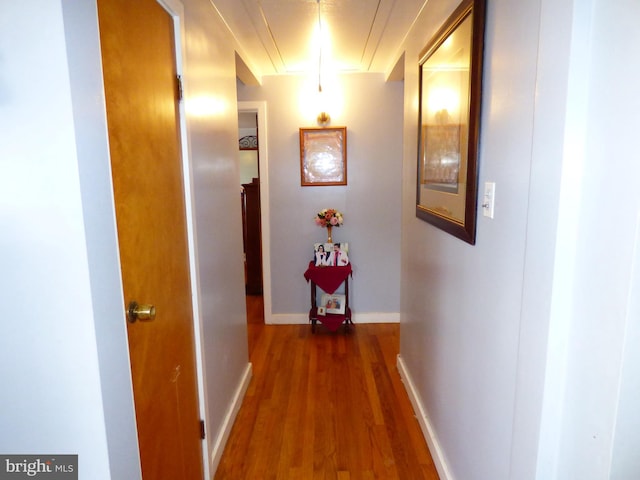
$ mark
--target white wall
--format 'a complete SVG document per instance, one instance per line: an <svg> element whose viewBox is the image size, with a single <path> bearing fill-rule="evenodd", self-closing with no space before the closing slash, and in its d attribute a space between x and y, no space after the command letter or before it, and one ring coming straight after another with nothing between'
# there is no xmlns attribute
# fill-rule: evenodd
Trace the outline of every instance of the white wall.
<svg viewBox="0 0 640 480"><path fill-rule="evenodd" d="M211 465L215 467L222 452L223 441L233 419L231 409L235 407L249 372L244 279L239 162L238 157L238 125L234 51L232 38L208 1L202 0L189 0L185 2L186 24L185 95L194 191L197 255L204 367L205 394L207 406L207 440Z"/></svg>
<svg viewBox="0 0 640 480"><path fill-rule="evenodd" d="M636 2L530 0L516 4L500 0L488 3L479 182L496 181L496 217L492 220L479 216L476 246L471 247L415 218L415 149L417 81L417 54L457 2L443 0L429 3L407 41L405 80L405 153L404 157L401 349L400 367L405 369L411 393L421 408L443 479L635 479L639 472L628 442L638 441L638 433L626 425L636 424L639 360L630 348L638 331L637 308L638 189L634 185L640 169L634 159L633 130L638 124L638 98L634 92L639 61L629 56L631 46L639 43L637 30L631 25L640 12ZM621 64L629 74L619 77ZM424 245L416 256L415 245Z"/></svg>
<svg viewBox="0 0 640 480"><path fill-rule="evenodd" d="M258 150L240 150L239 154L240 160L240 183L251 183L254 178L258 178L259 174L258 161ZM255 113L251 112L247 113L238 113L238 140L248 135L258 136L257 118Z"/></svg>
<svg viewBox="0 0 640 480"><path fill-rule="evenodd" d="M20 3L3 2L0 11L0 127L3 135L0 144L0 279L2 331L0 335L0 366L3 387L0 392L0 451L9 454L78 454L82 479L136 478L140 475L126 347L125 324L117 258L115 227L105 145L106 132L100 91L97 79L95 8L89 5L34 0ZM75 43L80 36L87 41Z"/></svg>
<svg viewBox="0 0 640 480"><path fill-rule="evenodd" d="M258 157L258 150L239 150L239 157L240 179L241 184L251 183L254 178L259 178ZM245 126L244 128L240 125L238 133L238 139L242 138L245 136L255 136L258 134L256 126L252 127ZM238 118L239 120L239 124L242 125L241 122L247 122L251 121L255 126L257 121L254 113L241 113Z"/></svg>
<svg viewBox="0 0 640 480"><path fill-rule="evenodd" d="M240 180L241 184L251 183L253 179L259 177L258 160L258 155L257 150L241 150L239 154Z"/></svg>
<svg viewBox="0 0 640 480"><path fill-rule="evenodd" d="M416 218L415 211L418 57L428 40L458 4L453 1L428 2L408 41L405 57L405 108L403 210L401 354L432 428L443 457L444 478L485 480L508 479L514 409L527 226L528 191L530 178L538 24L538 5L534 2L521 2L516 6L502 1L488 2L482 118L480 137L480 186L486 181L496 182L495 219L478 217L476 246L471 246Z"/></svg>
<svg viewBox="0 0 640 480"><path fill-rule="evenodd" d="M0 120L2 134L0 145L0 286L1 296L0 370L3 387L0 392L0 451L4 453L78 453L81 479L140 478L140 474L123 305L108 154L105 111L102 90L96 10L92 2L30 0L23 2L3 2L0 7ZM193 182L193 208L201 333L204 396L207 416L207 457L213 468L240 394L249 377L242 255L242 240L237 153L237 121L233 42L207 0L185 1L185 86L189 149Z"/></svg>
<svg viewBox="0 0 640 480"><path fill-rule="evenodd" d="M272 317L275 323L308 322L309 288L302 276L312 256L314 243L326 240L326 231L313 223L314 214L323 208L338 208L345 216L344 226L333 230L333 241L348 241L354 269L351 304L354 311L354 321L397 321L399 308L400 209L401 175L402 83L384 81L383 74L352 74L337 77L345 107L329 111L332 126L347 126L348 186L300 187L299 127L317 127L316 117L320 111L308 109L313 91L306 92L307 79L302 76L264 77L262 87L239 86L238 100L265 100L268 106L269 182L271 250Z"/></svg>
<svg viewBox="0 0 640 480"><path fill-rule="evenodd" d="M637 131L640 124L640 99L637 94L637 80L640 70L638 56L630 53L640 44L640 34L635 23L640 16L640 4L632 0L612 2L593 0L575 10L586 31L584 42L589 46L585 56L583 78L588 78L581 109L584 114L584 153L582 161L581 204L576 212L577 228L573 298L570 328L566 343L566 381L562 406L562 417L556 478L573 478L626 480L640 477L640 467L636 450L640 436L636 428L640 414L638 399L638 379L640 375L640 361L636 342L640 321L638 314L638 267L640 196L637 181L640 175L640 165L637 160Z"/></svg>

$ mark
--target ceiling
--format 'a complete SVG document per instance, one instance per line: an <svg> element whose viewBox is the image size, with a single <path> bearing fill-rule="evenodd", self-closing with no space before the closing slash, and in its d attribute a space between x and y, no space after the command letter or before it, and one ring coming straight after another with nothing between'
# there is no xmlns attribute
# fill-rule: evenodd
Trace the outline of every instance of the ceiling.
<svg viewBox="0 0 640 480"><path fill-rule="evenodd" d="M332 64L337 72L378 72L389 73L400 58L399 47L427 0L211 0L240 45L239 53L243 61L250 66L257 76L299 73L315 68L319 63L319 51L314 35L320 23L322 31L330 38L330 46L322 46L323 63Z"/></svg>

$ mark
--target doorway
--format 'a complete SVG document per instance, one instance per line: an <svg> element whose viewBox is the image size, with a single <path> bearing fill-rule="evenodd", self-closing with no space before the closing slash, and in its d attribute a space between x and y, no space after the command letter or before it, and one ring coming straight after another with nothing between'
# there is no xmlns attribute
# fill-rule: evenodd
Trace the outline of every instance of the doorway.
<svg viewBox="0 0 640 480"><path fill-rule="evenodd" d="M264 325L263 289L261 224L259 155L259 135L256 112L238 112L238 142L240 161L241 199L242 205L243 241L245 285L246 309L248 325L257 324Z"/></svg>
<svg viewBox="0 0 640 480"><path fill-rule="evenodd" d="M261 324L270 324L271 306L270 262L269 227L269 194L266 111L266 101L258 102L238 102L238 111L239 129L238 134L241 162L246 162L246 165L241 165L241 182L245 185L242 189L247 190L247 185L257 185L252 189L257 190L259 201L259 234L257 240L260 253L260 269L261 291L258 293L247 284L247 317L248 323L257 322ZM240 140L247 136L255 136L255 145L253 150L241 149ZM257 178L257 182L253 182L253 178ZM244 139L249 142L253 140ZM254 236L253 241L257 241ZM257 177L253 176L257 173Z"/></svg>
<svg viewBox="0 0 640 480"><path fill-rule="evenodd" d="M257 114L253 112L238 112L239 134L239 144L241 192L243 232L244 269L245 275L245 291L247 296L261 296L263 292L261 241L259 150L258 151L259 134L257 126Z"/></svg>

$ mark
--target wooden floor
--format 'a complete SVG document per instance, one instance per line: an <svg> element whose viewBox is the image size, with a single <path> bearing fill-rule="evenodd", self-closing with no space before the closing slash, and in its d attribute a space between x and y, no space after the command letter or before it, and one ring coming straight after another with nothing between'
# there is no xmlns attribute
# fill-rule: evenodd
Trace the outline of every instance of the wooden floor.
<svg viewBox="0 0 640 480"><path fill-rule="evenodd" d="M396 368L399 324L356 324L347 334L341 329L334 334L320 326L313 335L309 325L277 326L263 324L259 296L248 301L250 359L253 365L253 378L239 412L215 476L217 480L300 479L327 479L344 480L367 479L397 480L438 479L434 465Z"/></svg>

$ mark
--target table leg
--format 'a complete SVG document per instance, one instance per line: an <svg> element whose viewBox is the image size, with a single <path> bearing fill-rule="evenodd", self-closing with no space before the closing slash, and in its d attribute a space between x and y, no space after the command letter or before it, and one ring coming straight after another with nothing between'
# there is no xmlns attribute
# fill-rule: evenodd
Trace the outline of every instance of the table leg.
<svg viewBox="0 0 640 480"><path fill-rule="evenodd" d="M348 332L350 329L350 325L353 325L351 318L351 313L349 301L349 281L348 276L345 280L345 299L346 303L345 314L345 330Z"/></svg>
<svg viewBox="0 0 640 480"><path fill-rule="evenodd" d="M316 285L312 280L310 283L311 293L310 292L311 301L311 309L309 315L312 326L312 333L315 333L317 320L317 310L316 289Z"/></svg>

